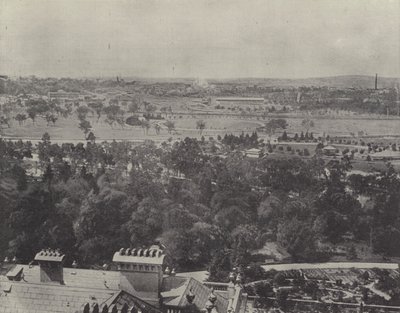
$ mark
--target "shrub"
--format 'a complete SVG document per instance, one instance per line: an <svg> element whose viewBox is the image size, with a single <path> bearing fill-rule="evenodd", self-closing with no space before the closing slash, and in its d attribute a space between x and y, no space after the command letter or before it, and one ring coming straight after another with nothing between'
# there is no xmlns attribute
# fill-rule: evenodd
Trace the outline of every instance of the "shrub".
<svg viewBox="0 0 400 313"><path fill-rule="evenodd" d="M141 124L141 122L137 116L131 116L126 119L126 124L130 125L131 126L140 126Z"/></svg>

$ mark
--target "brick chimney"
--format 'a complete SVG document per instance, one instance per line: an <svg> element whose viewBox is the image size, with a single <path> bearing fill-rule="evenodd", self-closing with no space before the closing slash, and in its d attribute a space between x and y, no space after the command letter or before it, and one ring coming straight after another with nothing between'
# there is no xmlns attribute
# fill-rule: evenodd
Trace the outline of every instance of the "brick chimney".
<svg viewBox="0 0 400 313"><path fill-rule="evenodd" d="M120 288L149 302L154 305L158 306L160 299L160 293L163 276L163 267L165 255L163 250L157 246L152 246L148 249L126 249L122 248L113 255L113 262L117 264L117 267L120 272Z"/></svg>
<svg viewBox="0 0 400 313"><path fill-rule="evenodd" d="M64 284L63 275L63 263L66 256L62 254L57 250L45 249L36 254L34 260L38 262L40 267L40 281L46 283L52 282L62 284Z"/></svg>

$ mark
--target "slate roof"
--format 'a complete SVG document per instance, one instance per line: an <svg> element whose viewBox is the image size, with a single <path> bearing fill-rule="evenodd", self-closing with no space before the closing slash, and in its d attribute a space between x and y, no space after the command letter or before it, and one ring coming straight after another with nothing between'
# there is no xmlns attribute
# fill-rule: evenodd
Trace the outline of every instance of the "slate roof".
<svg viewBox="0 0 400 313"><path fill-rule="evenodd" d="M68 313L83 312L81 307L87 303L91 305L95 303L101 305L106 303L109 307L112 304L122 304L124 302L131 306L135 303L137 307L139 304L143 313L160 312L150 305L134 296L120 290L119 285L119 272L83 269L64 268L64 284L54 283L40 283L40 270L39 266L18 265L11 269L13 271L21 269L23 273L21 281L11 281L4 275L0 275L0 313L7 312L14 313Z"/></svg>
<svg viewBox="0 0 400 313"><path fill-rule="evenodd" d="M13 312L34 313L38 312L45 313L51 313L66 312L70 313L78 311L84 303L91 302L104 302L111 298L117 291L99 290L95 290L88 288L68 287L60 285L49 285L20 282L9 282L1 281L0 306L0 312ZM5 287L7 287L5 292Z"/></svg>
<svg viewBox="0 0 400 313"><path fill-rule="evenodd" d="M138 308L144 313L161 313L160 309L137 296L124 291L119 286L121 272L87 269L63 268L63 284L56 282L40 282L40 266L34 265L8 264L0 269L0 313L73 313L84 312L84 305L90 307L90 313L96 305L102 309L106 304L108 308L119 308L108 312L119 312L123 305ZM191 277L164 276L161 289L161 295L165 306L184 308L190 305L186 297L190 293L195 295L192 305L197 312L203 309L213 290ZM227 293L223 291L215 291L214 293L217 298L213 312L226 313L228 306L228 300ZM6 274L11 272L16 273L23 273L11 281Z"/></svg>
<svg viewBox="0 0 400 313"><path fill-rule="evenodd" d="M186 296L190 293L190 290L195 296L193 303L199 310L204 309L206 303L208 299L212 292L212 290L193 278L178 277L174 276L170 276L168 277L164 277L163 283L162 290L161 294L164 300L164 304L173 306L177 306L181 307L189 305L189 303ZM216 303L216 308L218 312L227 312L228 305L228 301L226 296L219 292L214 292L217 298Z"/></svg>

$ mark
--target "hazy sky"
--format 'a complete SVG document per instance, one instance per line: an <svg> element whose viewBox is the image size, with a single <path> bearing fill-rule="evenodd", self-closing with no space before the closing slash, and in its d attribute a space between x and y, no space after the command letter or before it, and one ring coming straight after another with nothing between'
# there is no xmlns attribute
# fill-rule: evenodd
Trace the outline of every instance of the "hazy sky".
<svg viewBox="0 0 400 313"><path fill-rule="evenodd" d="M213 1L191 0L23 0L0 0L0 73L11 75L66 76L121 76L222 78L227 77L272 77L291 78L356 74L400 77L400 0L217 0Z"/></svg>

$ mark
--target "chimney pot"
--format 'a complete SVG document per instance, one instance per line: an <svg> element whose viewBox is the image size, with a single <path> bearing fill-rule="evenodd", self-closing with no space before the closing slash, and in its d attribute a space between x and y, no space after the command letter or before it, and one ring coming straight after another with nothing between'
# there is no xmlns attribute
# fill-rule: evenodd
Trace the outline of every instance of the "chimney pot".
<svg viewBox="0 0 400 313"><path fill-rule="evenodd" d="M234 282L235 278L235 274L232 272L230 272L229 276L229 280L232 282Z"/></svg>
<svg viewBox="0 0 400 313"><path fill-rule="evenodd" d="M98 303L95 303L92 309L92 313L100 313L99 308L99 307Z"/></svg>
<svg viewBox="0 0 400 313"><path fill-rule="evenodd" d="M105 303L101 310L101 313L108 313L108 305L106 304Z"/></svg>
<svg viewBox="0 0 400 313"><path fill-rule="evenodd" d="M132 306L130 310L129 309L129 313L136 313L139 311L134 307L136 306Z"/></svg>
<svg viewBox="0 0 400 313"><path fill-rule="evenodd" d="M126 254L127 256L131 255L131 249L129 248L127 249L126 250Z"/></svg>
<svg viewBox="0 0 400 313"><path fill-rule="evenodd" d="M210 313L214 306L214 304L210 301L208 300L205 305L205 307L207 311L208 312Z"/></svg>
<svg viewBox="0 0 400 313"><path fill-rule="evenodd" d="M16 263L17 261L17 259L15 255L12 260L13 263Z"/></svg>
<svg viewBox="0 0 400 313"><path fill-rule="evenodd" d="M111 305L109 309L111 309L111 311L109 310L110 313L118 313L118 309L116 305L114 304L112 305Z"/></svg>
<svg viewBox="0 0 400 313"><path fill-rule="evenodd" d="M195 297L195 296L192 291L192 288L190 288L189 292L186 296L187 300L190 304L192 303Z"/></svg>
<svg viewBox="0 0 400 313"><path fill-rule="evenodd" d="M83 308L83 313L90 313L90 307L89 303L86 303Z"/></svg>
<svg viewBox="0 0 400 313"><path fill-rule="evenodd" d="M217 298L215 294L214 293L214 288L212 288L211 293L209 297L209 301L214 304L216 302Z"/></svg>
<svg viewBox="0 0 400 313"><path fill-rule="evenodd" d="M125 251L124 247L123 249L122 247L119 251L119 252L120 255L124 255Z"/></svg>
<svg viewBox="0 0 400 313"><path fill-rule="evenodd" d="M122 313L128 313L129 308L127 304L125 302L120 311Z"/></svg>
<svg viewBox="0 0 400 313"><path fill-rule="evenodd" d="M239 284L242 282L242 278L240 273L239 273L236 278L236 283Z"/></svg>
<svg viewBox="0 0 400 313"><path fill-rule="evenodd" d="M6 256L4 260L4 263L8 263L9 262L9 258Z"/></svg>

